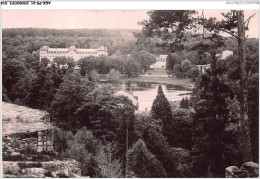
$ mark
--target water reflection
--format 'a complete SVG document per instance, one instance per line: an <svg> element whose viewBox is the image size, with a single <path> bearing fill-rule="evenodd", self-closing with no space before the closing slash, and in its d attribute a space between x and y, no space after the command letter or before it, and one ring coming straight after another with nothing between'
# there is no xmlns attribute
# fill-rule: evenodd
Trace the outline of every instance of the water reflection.
<svg viewBox="0 0 260 179"><path fill-rule="evenodd" d="M111 84L113 88L117 91L125 91L130 92L134 97L135 95L138 99L139 105L139 111L143 111L145 110L150 111L153 101L156 97L159 84L144 82L101 82L99 83L107 84ZM182 95L189 92L191 92L184 89L186 88L181 86L175 85L171 85L167 84L169 85L161 85L163 91L165 95L169 101L178 101L182 99L184 97L189 97L189 95Z"/></svg>

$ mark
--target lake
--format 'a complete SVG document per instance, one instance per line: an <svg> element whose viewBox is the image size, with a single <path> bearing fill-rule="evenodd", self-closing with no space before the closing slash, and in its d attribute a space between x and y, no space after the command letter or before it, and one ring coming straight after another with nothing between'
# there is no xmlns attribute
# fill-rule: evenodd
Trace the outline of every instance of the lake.
<svg viewBox="0 0 260 179"><path fill-rule="evenodd" d="M157 95L157 91L159 86L160 85L155 83L141 82L122 82L118 81L120 82L98 82L101 84L111 84L113 88L117 91L125 91L129 93L138 98L139 106L138 112L139 111L146 111L144 110L150 111L152 106L153 102ZM163 92L168 100L171 101L179 101L185 97L185 96L189 98L191 96L189 95L183 95L183 94L192 92L187 90L186 91L185 87L174 85L166 84L168 85L161 84Z"/></svg>

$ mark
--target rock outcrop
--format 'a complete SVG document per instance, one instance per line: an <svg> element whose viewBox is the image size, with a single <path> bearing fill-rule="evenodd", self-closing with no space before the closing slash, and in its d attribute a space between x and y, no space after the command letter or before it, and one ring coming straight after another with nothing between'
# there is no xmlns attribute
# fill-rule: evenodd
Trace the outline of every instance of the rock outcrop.
<svg viewBox="0 0 260 179"><path fill-rule="evenodd" d="M46 177L59 178L57 177L63 178L67 178L69 177L76 178L81 176L81 170L77 167L79 167L79 163L74 160L66 160L62 161L58 160L53 160L55 161L41 162L25 161L25 162L3 161L3 176L6 178L42 178Z"/></svg>
<svg viewBox="0 0 260 179"><path fill-rule="evenodd" d="M66 178L71 177L75 178L81 176L81 171L79 168L79 164L77 161L68 159L64 160L55 160L60 158L57 153L53 149L53 127L50 121L50 114L44 111L30 108L9 103L2 102L2 127L3 125L2 137L3 175L6 178L33 178L56 177Z"/></svg>
<svg viewBox="0 0 260 179"><path fill-rule="evenodd" d="M246 178L250 177L251 178L255 178L259 177L259 164L252 162L247 162L243 164L242 164L241 168L239 168L236 166L230 166L225 169L226 174L226 178Z"/></svg>
<svg viewBox="0 0 260 179"><path fill-rule="evenodd" d="M2 133L2 139L3 143L2 145L3 149L7 148L10 148L14 150L19 153L13 153L10 157L17 157L21 150L29 149L39 152L45 151L49 152L53 151L53 136L52 131L53 127L50 122L50 115L48 112L40 110L30 108L9 103L2 102L2 124L3 128ZM4 149L3 152L3 156L7 155L9 159L12 152L7 153Z"/></svg>

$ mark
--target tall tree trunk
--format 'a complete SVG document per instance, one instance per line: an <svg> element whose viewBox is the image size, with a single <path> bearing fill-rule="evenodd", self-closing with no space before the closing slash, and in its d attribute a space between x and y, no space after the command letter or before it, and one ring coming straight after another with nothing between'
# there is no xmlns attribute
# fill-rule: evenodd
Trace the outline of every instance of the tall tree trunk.
<svg viewBox="0 0 260 179"><path fill-rule="evenodd" d="M125 178L128 178L128 173L129 175L128 170L128 154L127 156L128 148L128 124L127 122L126 133L126 161L125 174Z"/></svg>
<svg viewBox="0 0 260 179"><path fill-rule="evenodd" d="M236 11L237 20L238 34L238 51L239 55L240 71L240 87L239 91L240 95L239 97L240 105L240 119L239 123L240 129L240 151L242 156L242 162L252 161L251 151L250 132L249 126L248 111L247 98L248 88L247 90L248 82L246 68L246 61L245 40L245 31L244 16L244 12L242 11Z"/></svg>

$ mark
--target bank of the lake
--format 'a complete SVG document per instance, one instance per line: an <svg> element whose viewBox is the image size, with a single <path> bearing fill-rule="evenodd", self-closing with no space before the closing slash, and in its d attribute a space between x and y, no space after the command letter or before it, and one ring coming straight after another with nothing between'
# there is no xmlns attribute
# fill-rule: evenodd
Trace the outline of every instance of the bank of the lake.
<svg viewBox="0 0 260 179"><path fill-rule="evenodd" d="M125 75L121 75L119 80L116 80L123 83L138 82L142 82L158 84L171 85L179 86L187 89L188 90L192 90L192 87L193 89L195 83L190 79L181 79L172 77L164 76L153 76L141 75L137 77L129 77L129 78ZM103 81L109 81L113 82L108 78L107 79L106 75L99 75L98 80L98 81L102 82Z"/></svg>
<svg viewBox="0 0 260 179"><path fill-rule="evenodd" d="M180 79L171 77L167 77L149 76L140 76L136 77L132 77L128 78L126 77L122 77L121 76L120 81L125 82L143 82L159 84L169 85L173 85L182 87L187 89L188 90L192 90L193 86L194 88L194 83L189 79Z"/></svg>

